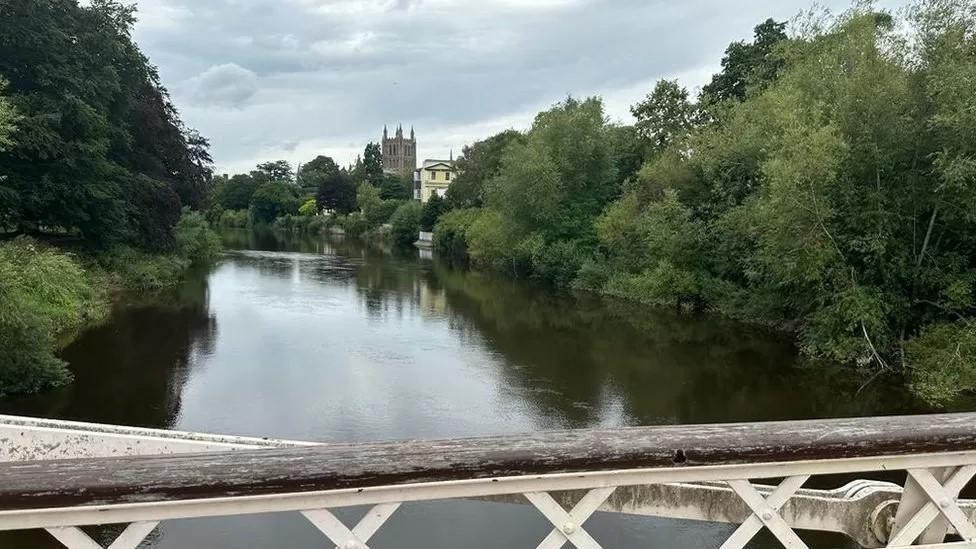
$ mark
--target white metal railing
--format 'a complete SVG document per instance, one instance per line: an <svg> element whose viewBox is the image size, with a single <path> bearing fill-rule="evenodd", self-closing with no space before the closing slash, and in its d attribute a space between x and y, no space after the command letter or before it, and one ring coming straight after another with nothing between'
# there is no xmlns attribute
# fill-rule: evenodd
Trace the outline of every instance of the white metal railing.
<svg viewBox="0 0 976 549"><path fill-rule="evenodd" d="M0 485L0 530L44 528L69 549L101 547L78 527L99 524L130 523L110 548L133 549L163 520L298 510L339 548L365 548L373 534L403 503L450 499L484 499L530 503L554 526L537 547L600 548L584 525L596 510L740 524L721 549L742 548L765 527L787 548L808 547L794 529L841 532L865 547L976 548L976 502L958 497L976 473L976 413L925 416L745 424L566 431L513 437L355 444L324 444L210 435L0 416ZM834 491L801 488L812 475L867 474L904 470L905 485L858 480ZM351 527L337 519L332 509L362 505L373 506L363 519ZM757 479L784 479L774 486L752 484ZM962 541L946 541L948 534Z"/></svg>

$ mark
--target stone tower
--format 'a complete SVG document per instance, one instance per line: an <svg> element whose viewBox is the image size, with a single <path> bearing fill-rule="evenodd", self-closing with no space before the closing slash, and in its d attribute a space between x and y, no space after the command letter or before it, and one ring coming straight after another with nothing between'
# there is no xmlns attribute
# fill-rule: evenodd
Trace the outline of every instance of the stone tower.
<svg viewBox="0 0 976 549"><path fill-rule="evenodd" d="M411 175L417 166L416 141L413 128L411 126L409 138L404 138L402 126L398 125L394 136L389 138L387 128L384 124L382 143L383 168L385 172L406 175Z"/></svg>

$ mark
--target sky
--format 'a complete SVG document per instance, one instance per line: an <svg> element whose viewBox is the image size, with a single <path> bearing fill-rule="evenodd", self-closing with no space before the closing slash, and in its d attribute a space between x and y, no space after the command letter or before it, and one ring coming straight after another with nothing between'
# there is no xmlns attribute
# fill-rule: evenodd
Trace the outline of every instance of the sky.
<svg viewBox="0 0 976 549"><path fill-rule="evenodd" d="M608 116L615 121L632 122L628 107L647 94L659 78L677 79L692 91L706 83L719 68L723 51L730 42L752 38L752 27L769 17L785 21L812 7L811 0L137 0L135 39L156 66L185 123L210 139L217 173L247 172L259 162L283 158L295 165L325 153L341 164L351 163L369 141L379 141L384 126L416 129L419 159L442 158L466 145L508 128L528 129L535 114L567 96L602 96ZM821 0L820 5L837 12L850 7L848 0ZM897 7L897 3L882 1L882 7Z"/></svg>

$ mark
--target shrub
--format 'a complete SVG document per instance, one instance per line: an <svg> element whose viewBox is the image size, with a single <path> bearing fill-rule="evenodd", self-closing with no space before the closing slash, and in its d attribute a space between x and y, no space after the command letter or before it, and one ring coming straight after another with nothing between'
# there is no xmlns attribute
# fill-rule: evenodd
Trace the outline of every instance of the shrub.
<svg viewBox="0 0 976 549"><path fill-rule="evenodd" d="M411 244L417 240L420 227L423 208L420 203L412 200L400 205L395 211L390 218L391 229L394 242L399 245Z"/></svg>
<svg viewBox="0 0 976 549"><path fill-rule="evenodd" d="M189 259L176 255L151 255L129 247L121 246L99 255L96 259L98 266L106 271L109 275L111 285L136 290L156 290L171 286L179 282L190 263Z"/></svg>
<svg viewBox="0 0 976 549"><path fill-rule="evenodd" d="M181 216L175 228L178 255L186 258L192 263L204 263L212 261L216 258L221 246L219 237L210 227L202 213L184 208Z"/></svg>
<svg viewBox="0 0 976 549"><path fill-rule="evenodd" d="M313 216L306 226L306 231L310 234L321 234L331 225L332 219L328 216L323 216Z"/></svg>
<svg viewBox="0 0 976 549"><path fill-rule="evenodd" d="M460 259L466 259L468 254L467 231L481 213L480 209L471 208L467 209L453 210L444 214L434 227L433 242L435 249L441 254Z"/></svg>
<svg viewBox="0 0 976 549"><path fill-rule="evenodd" d="M976 390L976 327L964 320L954 323L940 323L927 326L919 335L907 342L905 346L910 388L927 403L942 405L949 403L963 393Z"/></svg>
<svg viewBox="0 0 976 549"><path fill-rule="evenodd" d="M41 245L30 239L20 238L0 245L0 397L10 394L34 392L66 383L72 379L64 364L54 354L58 334L79 329L84 323L103 317L107 312L107 303L104 293L97 289L88 273L67 253Z"/></svg>
<svg viewBox="0 0 976 549"><path fill-rule="evenodd" d="M249 219L248 212L247 210L225 210L220 215L218 223L220 227L233 228L243 228L247 227Z"/></svg>

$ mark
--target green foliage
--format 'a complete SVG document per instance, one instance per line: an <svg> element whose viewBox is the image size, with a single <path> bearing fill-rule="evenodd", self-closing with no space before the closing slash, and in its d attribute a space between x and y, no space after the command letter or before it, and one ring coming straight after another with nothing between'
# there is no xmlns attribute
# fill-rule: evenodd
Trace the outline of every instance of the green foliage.
<svg viewBox="0 0 976 549"><path fill-rule="evenodd" d="M208 263L213 261L220 251L221 245L219 237L210 227L203 214L184 208L180 218L175 228L177 248L177 253L192 263Z"/></svg>
<svg viewBox="0 0 976 549"><path fill-rule="evenodd" d="M183 126L154 68L131 40L134 9L114 0L101 0L81 7L75 0L14 0L3 4L4 32L0 33L0 77L9 80L8 99L18 113L16 140L0 148L0 163L4 168L0 200L0 219L6 227L22 233L53 232L77 234L94 246L122 241L155 247L168 246L157 224L163 220L174 220L181 206L201 207L211 174L207 140ZM159 202L162 213L151 212L157 204L144 200L147 194L161 196L157 188L139 182L142 176L167 186L180 200ZM138 181L138 190L129 188Z"/></svg>
<svg viewBox="0 0 976 549"><path fill-rule="evenodd" d="M294 181L295 175L289 163L284 160L276 160L262 163L257 165L255 170L258 174L262 174L266 181L280 183L290 183Z"/></svg>
<svg viewBox="0 0 976 549"><path fill-rule="evenodd" d="M353 174L353 178L357 184L367 183L377 188L381 186L384 180L383 163L380 143L371 143L366 145L361 163L357 167Z"/></svg>
<svg viewBox="0 0 976 549"><path fill-rule="evenodd" d="M309 198L304 201L298 210L299 215L304 216L313 216L318 214L318 207L316 199L314 198Z"/></svg>
<svg viewBox="0 0 976 549"><path fill-rule="evenodd" d="M95 261L98 269L105 271L109 286L142 291L154 291L172 286L182 280L183 275L191 263L189 259L175 254L149 254L135 248L124 246L116 246L95 256Z"/></svg>
<svg viewBox="0 0 976 549"><path fill-rule="evenodd" d="M660 152L671 147L681 147L693 129L696 116L696 108L689 99L688 91L675 81L659 80L650 94L642 101L631 107L631 113L637 120L635 128L640 138L648 142L651 151Z"/></svg>
<svg viewBox="0 0 976 549"><path fill-rule="evenodd" d="M304 194L316 194L324 181L329 178L334 176L340 172L340 168L331 157L320 155L307 163L303 164L297 174L296 179Z"/></svg>
<svg viewBox="0 0 976 549"><path fill-rule="evenodd" d="M383 174L382 182L380 188L380 195L383 199L392 200L405 200L412 199L413 195L412 185L413 187L412 176L393 174Z"/></svg>
<svg viewBox="0 0 976 549"><path fill-rule="evenodd" d="M423 206L421 221L421 230L426 231L432 231L434 227L442 216L448 211L449 207L446 200L437 194L433 194Z"/></svg>
<svg viewBox="0 0 976 549"><path fill-rule="evenodd" d="M401 203L390 217L389 221L394 242L399 245L406 245L411 244L417 240L420 229L422 212L422 207L420 203L416 201L411 200Z"/></svg>
<svg viewBox="0 0 976 549"><path fill-rule="evenodd" d="M14 143L11 139L18 117L16 111L8 98L4 97L7 85L3 79L0 79L0 151Z"/></svg>
<svg viewBox="0 0 976 549"><path fill-rule="evenodd" d="M244 228L248 226L249 218L249 212L246 210L226 210L221 213L218 223L219 227L232 228Z"/></svg>
<svg viewBox="0 0 976 549"><path fill-rule="evenodd" d="M256 177L246 174L238 174L229 178L223 177L215 178L214 195L215 202L225 210L246 210L250 205L252 197L261 183L266 182L262 176Z"/></svg>
<svg viewBox="0 0 976 549"><path fill-rule="evenodd" d="M455 164L457 175L448 188L446 195L447 201L452 208L461 208L480 207L484 202L487 184L500 170L503 156L511 144L524 142L524 135L514 130L507 130L486 139L464 147Z"/></svg>
<svg viewBox="0 0 976 549"><path fill-rule="evenodd" d="M297 213L299 205L299 199L297 195L297 187L291 184L278 182L270 182L262 185L256 190L251 200L250 209L251 219L257 223L270 223L280 216Z"/></svg>
<svg viewBox="0 0 976 549"><path fill-rule="evenodd" d="M777 46L786 41L785 23L768 19L754 28L754 39L753 43L735 42L729 45L721 62L722 71L714 76L709 84L705 85L702 90L702 102L707 103L729 100L745 100L747 90L751 88L759 89L774 81L777 75L784 65L783 59L776 54Z"/></svg>
<svg viewBox="0 0 976 549"><path fill-rule="evenodd" d="M516 274L526 274L561 283L567 279L566 270L582 263L581 257L587 254L594 239L592 222L620 189L616 174L612 146L607 136L608 127L599 98L581 100L569 98L547 111L540 113L524 139L511 144L504 153L498 174L489 184L486 210L468 229L470 256L477 264L510 271ZM557 265L560 260L573 261L568 265Z"/></svg>
<svg viewBox="0 0 976 549"><path fill-rule="evenodd" d="M435 249L440 254L458 259L467 259L468 255L468 230L481 213L480 209L474 208L452 210L442 215L436 224L433 231L433 244Z"/></svg>
<svg viewBox="0 0 976 549"><path fill-rule="evenodd" d="M0 244L0 397L12 394L35 392L67 383L71 377L64 364L54 354L57 336L78 329L85 323L103 317L107 312L105 297L77 261L65 253L39 244L27 238L20 238Z"/></svg>
<svg viewBox="0 0 976 549"><path fill-rule="evenodd" d="M969 322L958 321L956 322L944 322L926 326L920 334L906 343L905 350L911 388L926 401L932 404L947 404L964 392L970 392L976 389L976 328Z"/></svg>
<svg viewBox="0 0 976 549"><path fill-rule="evenodd" d="M356 200L356 187L350 174L344 170L339 170L322 177L317 189L316 196L317 203L327 212L339 214L346 214L352 211L357 207Z"/></svg>

